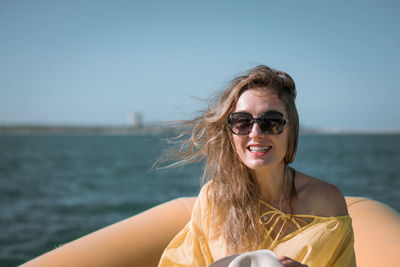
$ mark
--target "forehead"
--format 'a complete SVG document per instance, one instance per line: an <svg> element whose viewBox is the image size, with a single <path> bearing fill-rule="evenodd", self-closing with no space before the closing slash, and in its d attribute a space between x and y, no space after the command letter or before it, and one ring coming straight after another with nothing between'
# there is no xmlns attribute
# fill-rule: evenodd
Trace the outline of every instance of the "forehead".
<svg viewBox="0 0 400 267"><path fill-rule="evenodd" d="M275 110L280 112L287 116L286 109L285 105L273 91L265 88L255 89L246 90L239 98L234 110L234 112L244 111L256 116L266 111Z"/></svg>

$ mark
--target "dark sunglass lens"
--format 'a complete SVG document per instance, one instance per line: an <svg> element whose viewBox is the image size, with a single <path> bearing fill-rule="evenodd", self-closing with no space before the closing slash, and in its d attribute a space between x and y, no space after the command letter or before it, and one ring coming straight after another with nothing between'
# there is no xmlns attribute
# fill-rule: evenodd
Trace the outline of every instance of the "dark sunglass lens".
<svg viewBox="0 0 400 267"><path fill-rule="evenodd" d="M236 114L232 114L230 118L230 127L233 132L233 133L237 134L242 135L246 134L250 132L252 127L252 119L251 115L247 114L240 113Z"/></svg>
<svg viewBox="0 0 400 267"><path fill-rule="evenodd" d="M271 128L273 133L275 134L279 134L283 131L283 127L285 123L286 122L282 119L274 119L272 120L271 121Z"/></svg>
<svg viewBox="0 0 400 267"><path fill-rule="evenodd" d="M265 133L271 133L271 123L270 119L264 118L260 118L259 121L259 126L262 132Z"/></svg>
<svg viewBox="0 0 400 267"><path fill-rule="evenodd" d="M283 127L285 123L286 122L282 119L276 119L266 118L262 118L260 121L260 126L261 130L265 133L272 134L279 134L283 131Z"/></svg>

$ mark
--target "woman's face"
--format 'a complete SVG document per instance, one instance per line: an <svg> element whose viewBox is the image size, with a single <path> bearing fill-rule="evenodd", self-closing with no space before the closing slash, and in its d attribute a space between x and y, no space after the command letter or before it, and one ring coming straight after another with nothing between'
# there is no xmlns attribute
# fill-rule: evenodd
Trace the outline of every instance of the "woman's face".
<svg viewBox="0 0 400 267"><path fill-rule="evenodd" d="M285 125L283 132L277 135L264 134L259 127L258 123L254 123L250 133L245 135L238 135L232 134L235 148L241 161L249 168L253 170L259 170L273 167L284 163L284 159L287 150L289 133L289 127ZM278 96L268 89L263 88L261 89L254 89L246 90L239 98L235 108L233 112L246 112L250 114L255 118L258 118L260 114L269 111L279 112L283 114L284 119L288 118L284 104L279 100Z"/></svg>

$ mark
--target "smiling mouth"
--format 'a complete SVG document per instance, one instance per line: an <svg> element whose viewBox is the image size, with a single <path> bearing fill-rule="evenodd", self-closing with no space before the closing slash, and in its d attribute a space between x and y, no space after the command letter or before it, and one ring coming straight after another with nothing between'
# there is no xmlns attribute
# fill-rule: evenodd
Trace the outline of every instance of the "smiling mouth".
<svg viewBox="0 0 400 267"><path fill-rule="evenodd" d="M264 153L268 151L273 147L271 146L249 146L248 149L250 152L259 153Z"/></svg>

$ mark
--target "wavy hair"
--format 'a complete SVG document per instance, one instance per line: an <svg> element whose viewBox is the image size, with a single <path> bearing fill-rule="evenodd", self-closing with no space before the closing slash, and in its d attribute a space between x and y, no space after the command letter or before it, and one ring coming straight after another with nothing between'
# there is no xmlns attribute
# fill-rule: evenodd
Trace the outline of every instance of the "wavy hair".
<svg viewBox="0 0 400 267"><path fill-rule="evenodd" d="M170 166L205 160L205 164L202 182L209 181L208 198L212 206L211 221L217 234L225 239L228 251L236 253L250 249L256 249L261 242L258 203L260 196L259 187L249 168L242 163L237 154L232 139L232 134L227 124L227 118L233 111L239 98L244 91L252 89L265 89L270 90L279 97L280 101L285 105L289 122L289 129L288 148L284 161L286 166L294 160L297 148L299 129L299 120L295 104L296 90L294 81L289 75L282 71L278 71L263 65L251 69L242 75L232 80L228 88L223 91L213 100L208 109L200 116L190 121L183 122L190 128L180 136L178 149L174 151L175 155L179 156L180 160Z"/></svg>

